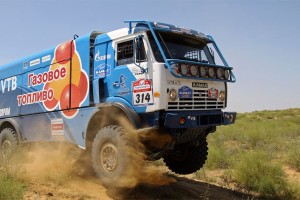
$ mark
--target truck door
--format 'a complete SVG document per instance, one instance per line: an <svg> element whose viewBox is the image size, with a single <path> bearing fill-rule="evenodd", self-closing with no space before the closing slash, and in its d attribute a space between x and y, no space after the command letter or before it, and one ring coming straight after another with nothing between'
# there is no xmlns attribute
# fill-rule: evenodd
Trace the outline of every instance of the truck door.
<svg viewBox="0 0 300 200"><path fill-rule="evenodd" d="M93 64L94 68L93 73L93 85L94 103L100 103L101 99L100 94L104 94L104 88L100 86L99 79L105 79L103 78L108 77L111 75L111 71L114 61L113 53L113 49L111 46L111 41L107 41L109 42L105 42L98 44L95 45L94 54L94 59L93 57L94 62ZM108 53L108 46L110 46L109 51Z"/></svg>
<svg viewBox="0 0 300 200"><path fill-rule="evenodd" d="M137 112L143 112L147 106L153 104L152 79L149 73L148 66L148 61L146 53L145 43L143 38L141 36L120 41L116 41L113 45L116 50L116 54L115 59L116 60L110 80L108 82L110 88L109 92L111 96L120 97L126 100L128 103L132 105Z"/></svg>

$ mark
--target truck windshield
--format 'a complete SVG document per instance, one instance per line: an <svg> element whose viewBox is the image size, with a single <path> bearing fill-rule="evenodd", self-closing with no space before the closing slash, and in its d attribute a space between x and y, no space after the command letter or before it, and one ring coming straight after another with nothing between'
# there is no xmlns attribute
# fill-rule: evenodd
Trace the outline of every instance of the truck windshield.
<svg viewBox="0 0 300 200"><path fill-rule="evenodd" d="M207 63L212 64L216 64L215 62L213 50L209 48L207 43L199 38L191 36L186 34L186 35L179 34L167 32L161 32L155 31L158 39L167 59L176 59L192 61ZM163 58L153 37L149 31L148 36L151 47L152 47L153 53L157 62L164 62Z"/></svg>

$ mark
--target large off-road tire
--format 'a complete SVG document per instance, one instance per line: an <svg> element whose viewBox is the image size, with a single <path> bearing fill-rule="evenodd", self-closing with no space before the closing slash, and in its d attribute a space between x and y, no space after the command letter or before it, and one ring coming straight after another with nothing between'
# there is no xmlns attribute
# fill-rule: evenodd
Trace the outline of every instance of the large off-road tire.
<svg viewBox="0 0 300 200"><path fill-rule="evenodd" d="M0 161L6 161L10 158L13 153L17 148L18 144L18 141L16 133L13 129L9 128L4 128L0 133Z"/></svg>
<svg viewBox="0 0 300 200"><path fill-rule="evenodd" d="M92 146L92 150L91 155L92 159L93 167L102 184L109 188L116 188L133 187L137 182L137 174L139 170L138 166L140 161L138 146L140 144L135 144L135 138L126 132L126 130L120 126L116 125L112 125L104 127L100 130L94 139Z"/></svg>
<svg viewBox="0 0 300 200"><path fill-rule="evenodd" d="M163 159L168 168L172 171L178 174L189 174L197 171L204 166L208 153L208 147L206 139L204 139L199 141L199 145L197 146L186 147L176 148L169 153L164 156Z"/></svg>

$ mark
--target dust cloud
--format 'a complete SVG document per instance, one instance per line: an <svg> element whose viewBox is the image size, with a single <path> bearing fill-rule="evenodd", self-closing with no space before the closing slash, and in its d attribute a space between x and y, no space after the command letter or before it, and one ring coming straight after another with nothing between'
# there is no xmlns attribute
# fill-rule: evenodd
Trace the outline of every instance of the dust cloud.
<svg viewBox="0 0 300 200"><path fill-rule="evenodd" d="M119 180L125 183L121 185L133 188L139 184L146 184L158 186L161 185L166 185L175 182L175 179L171 178L167 176L158 168L152 165L145 160L147 159L145 147L141 141L144 140L150 141L155 147L160 148L164 146L166 142L170 141L170 137L165 135L161 135L157 132L147 132L141 133L136 130L128 120L124 118L120 118L119 123L125 128L128 135L133 143L133 145L131 145L125 150L131 155L133 162L130 166L131 175L132 179L125 178L125 180Z"/></svg>
<svg viewBox="0 0 300 200"><path fill-rule="evenodd" d="M48 143L34 143L26 146L22 149L24 157L20 160L23 160L23 168L25 176L34 177L41 179L54 179L63 176L66 178L72 174L74 165L79 157L80 150L71 144L67 143L59 142L60 143L53 142Z"/></svg>
<svg viewBox="0 0 300 200"><path fill-rule="evenodd" d="M86 152L74 145L66 142L54 143L56 142L51 142L47 143L36 143L28 145L22 148L22 153L17 156L18 163L22 163L22 172L19 174L20 178L30 180L49 181L61 182L70 180L75 176L84 177L85 182L89 180L95 181L96 175L91 167L90 152ZM152 165L147 160L146 149L141 141L149 140L156 148L160 148L170 140L169 136L163 135L156 132L138 132L126 118L113 112L107 112L106 115L102 115L100 123L95 126L95 131L100 126L111 124L120 124L126 131L126 135L130 144L123 150L128 152L132 162L126 166L126 174L120 177L114 188L108 188L107 194L114 198L124 197L124 191L129 191L141 184L156 186L168 185L175 182L175 179L170 177L165 174L158 168ZM82 155L87 155L84 159ZM101 184L100 180L97 181Z"/></svg>

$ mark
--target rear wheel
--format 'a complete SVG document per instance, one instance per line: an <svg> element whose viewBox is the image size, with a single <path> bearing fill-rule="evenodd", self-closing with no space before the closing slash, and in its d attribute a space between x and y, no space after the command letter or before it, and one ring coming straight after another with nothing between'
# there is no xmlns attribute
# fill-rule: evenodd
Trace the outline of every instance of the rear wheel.
<svg viewBox="0 0 300 200"><path fill-rule="evenodd" d="M2 130L0 134L0 161L7 161L11 156L16 149L17 149L18 143L16 132L12 129L10 128L6 128Z"/></svg>
<svg viewBox="0 0 300 200"><path fill-rule="evenodd" d="M171 171L172 171L178 174L189 174L197 171L201 168L202 168L205 163L208 153L208 147L207 143L206 138L198 142L201 143L197 146L176 148L169 153L164 156L163 159L165 163Z"/></svg>
<svg viewBox="0 0 300 200"><path fill-rule="evenodd" d="M139 154L137 146L134 142L134 138L126 133L125 129L120 126L116 125L108 126L101 129L96 136L93 142L92 149L92 159L93 167L96 173L100 180L105 186L110 188L115 187L133 187L137 182L137 174L139 169L137 166L141 160L138 156Z"/></svg>

